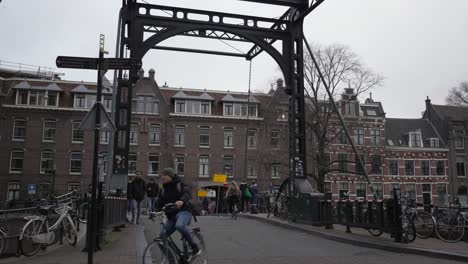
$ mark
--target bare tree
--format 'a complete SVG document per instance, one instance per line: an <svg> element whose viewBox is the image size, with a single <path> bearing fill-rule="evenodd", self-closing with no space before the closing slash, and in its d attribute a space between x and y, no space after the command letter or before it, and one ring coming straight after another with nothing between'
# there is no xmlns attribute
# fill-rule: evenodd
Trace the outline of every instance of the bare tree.
<svg viewBox="0 0 468 264"><path fill-rule="evenodd" d="M449 95L446 98L446 103L450 105L454 105L459 106L464 105L468 105L468 82L465 81L460 83L458 87L454 87L449 91Z"/></svg>
<svg viewBox="0 0 468 264"><path fill-rule="evenodd" d="M336 116L323 84L320 79L318 72L313 63L309 53L306 52L304 66L305 77L306 101L307 113L311 114L307 116L306 125L306 129L312 133L312 145L314 149L311 151L317 170L311 175L314 179L319 191L323 192L325 176L330 170L330 165L337 161L329 161L326 151L332 139L328 137L330 127ZM329 87L331 93L334 99L338 99L344 88L353 88L356 96L377 87L381 85L383 81L383 77L366 68L361 62L358 56L354 53L346 46L336 44L328 46L321 46L317 44L312 44L311 48L318 63L321 71ZM339 107L343 107L342 103Z"/></svg>

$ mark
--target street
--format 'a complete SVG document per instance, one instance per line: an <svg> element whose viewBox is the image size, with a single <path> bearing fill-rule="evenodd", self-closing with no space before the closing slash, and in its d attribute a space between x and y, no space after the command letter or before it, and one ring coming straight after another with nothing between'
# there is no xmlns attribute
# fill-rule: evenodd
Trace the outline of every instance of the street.
<svg viewBox="0 0 468 264"><path fill-rule="evenodd" d="M418 263L433 264L463 263L454 261L434 258L429 258L417 255L400 254L344 244L271 225L239 217L236 221L227 217L207 216L198 218L198 222L191 225L200 227L207 247L208 255L208 263L218 263L222 264L237 263L249 264L270 263L328 263L332 264L351 263L370 263L389 264ZM158 232L158 223L145 219L145 236L149 242Z"/></svg>

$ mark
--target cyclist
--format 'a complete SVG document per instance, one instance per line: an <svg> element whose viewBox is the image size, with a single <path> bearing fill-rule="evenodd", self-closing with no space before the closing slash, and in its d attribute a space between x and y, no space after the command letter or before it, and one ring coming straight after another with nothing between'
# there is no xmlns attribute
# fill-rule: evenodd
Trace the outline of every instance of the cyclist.
<svg viewBox="0 0 468 264"><path fill-rule="evenodd" d="M191 198L191 194L189 188L183 184L179 177L177 176L172 168L166 168L161 172L162 187L159 193L159 198L157 201L157 211L161 211L164 206L169 203L174 203L177 208L171 212L166 211L166 213L168 220L163 228L165 232L161 232L161 239L164 240L176 230L180 232L180 233L189 244L192 250L192 259L201 254L201 250L193 238L191 232L187 227L191 222L192 216L192 212L194 209L193 204L190 202Z"/></svg>
<svg viewBox="0 0 468 264"><path fill-rule="evenodd" d="M226 197L228 202L229 209L229 213L232 214L233 206L237 204L239 200L240 193L240 189L236 182L234 181L232 181L229 186L228 188Z"/></svg>

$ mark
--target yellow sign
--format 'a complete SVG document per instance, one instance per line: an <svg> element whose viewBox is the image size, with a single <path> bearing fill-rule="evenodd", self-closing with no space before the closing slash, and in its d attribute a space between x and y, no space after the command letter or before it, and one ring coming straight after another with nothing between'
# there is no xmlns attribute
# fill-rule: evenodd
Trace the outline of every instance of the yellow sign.
<svg viewBox="0 0 468 264"><path fill-rule="evenodd" d="M199 190L198 193L198 197L207 197L208 192L203 190Z"/></svg>
<svg viewBox="0 0 468 264"><path fill-rule="evenodd" d="M223 174L214 174L214 182L225 183L227 180L227 175Z"/></svg>

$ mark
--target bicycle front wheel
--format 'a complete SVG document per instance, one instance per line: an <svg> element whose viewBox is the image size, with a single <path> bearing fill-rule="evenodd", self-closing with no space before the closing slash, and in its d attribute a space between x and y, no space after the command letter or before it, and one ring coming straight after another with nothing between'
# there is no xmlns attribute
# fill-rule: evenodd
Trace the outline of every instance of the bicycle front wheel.
<svg viewBox="0 0 468 264"><path fill-rule="evenodd" d="M434 219L431 214L427 213L429 212L424 212L420 211L422 212L417 212L416 216L412 219L416 230L416 235L420 238L426 239L432 236L435 230L435 223Z"/></svg>
<svg viewBox="0 0 468 264"><path fill-rule="evenodd" d="M177 264L179 263L177 254L175 252L172 248L163 244L159 241L154 241L147 245L144 251L143 256L143 264Z"/></svg>
<svg viewBox="0 0 468 264"><path fill-rule="evenodd" d="M441 240L452 243L461 240L464 235L465 229L464 224L464 220L460 217L443 217L437 222L436 231L437 234Z"/></svg>
<svg viewBox="0 0 468 264"><path fill-rule="evenodd" d="M198 245L202 253L191 261L191 264L206 264L207 262L207 251L206 246L204 242L203 238L200 232L199 231L195 231L192 233L193 237L193 238Z"/></svg>
<svg viewBox="0 0 468 264"><path fill-rule="evenodd" d="M68 216L62 221L63 229L63 234L70 245L75 246L77 242L77 231L70 216Z"/></svg>
<svg viewBox="0 0 468 264"><path fill-rule="evenodd" d="M40 242L40 236L47 237L47 232L46 227L40 219L35 219L26 223L24 227L21 235L21 239L19 240L22 253L26 256L33 256L38 253L40 249L42 244Z"/></svg>

